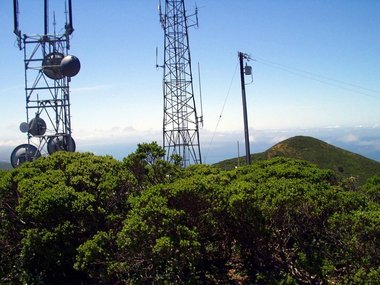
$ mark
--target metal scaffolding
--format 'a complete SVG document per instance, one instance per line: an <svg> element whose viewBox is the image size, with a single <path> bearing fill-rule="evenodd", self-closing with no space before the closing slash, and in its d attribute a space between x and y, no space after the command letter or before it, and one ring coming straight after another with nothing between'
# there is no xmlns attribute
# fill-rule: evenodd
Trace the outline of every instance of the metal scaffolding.
<svg viewBox="0 0 380 285"><path fill-rule="evenodd" d="M26 122L20 125L20 130L27 134L27 143L16 147L11 156L11 162L14 168L27 161L32 161L42 155L49 154L60 150L71 151L75 151L75 143L71 136L72 132L71 126L70 103L70 95L69 84L71 77L76 75L79 71L80 65L79 61L76 57L68 55L70 44L70 36L73 31L72 23L71 2L70 0L68 2L69 11L65 11L69 16L69 21L66 23L64 33L58 36L55 31L55 19L54 22L54 32L49 34L48 0L44 0L44 33L39 35L21 35L18 25L18 1L14 0L14 31L18 39L19 48L24 51L25 83L26 111Z"/></svg>
<svg viewBox="0 0 380 285"><path fill-rule="evenodd" d="M202 123L202 116L198 117L195 103L189 41L188 28L198 24L197 17L197 9L193 15L186 15L185 5L184 1L166 0L164 13L161 13L161 4L160 7L160 18L162 27L164 31L164 56L163 75L164 114L163 123L163 146L166 152L166 159L170 161L176 155L181 157L183 167L193 164L198 164L202 163L199 137L199 124ZM188 25L189 18L195 18L192 24Z"/></svg>

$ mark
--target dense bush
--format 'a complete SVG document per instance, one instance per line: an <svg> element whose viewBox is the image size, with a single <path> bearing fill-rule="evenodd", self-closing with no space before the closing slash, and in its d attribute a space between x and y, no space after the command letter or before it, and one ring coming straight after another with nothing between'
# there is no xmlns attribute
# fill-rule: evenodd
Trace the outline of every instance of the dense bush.
<svg viewBox="0 0 380 285"><path fill-rule="evenodd" d="M136 151L121 162L109 157L101 157L86 153L57 153L24 165L12 171L0 173L0 213L1 217L0 242L0 281L5 284L120 284L321 284L331 283L350 284L356 283L375 284L380 282L380 207L379 203L380 179L375 177L364 186L354 191L343 187L333 172L320 169L306 162L282 158L278 158L227 171L204 165L195 165L182 170L178 164L170 164L161 159L165 152L155 143L139 145Z"/></svg>
<svg viewBox="0 0 380 285"><path fill-rule="evenodd" d="M13 246L13 251L8 254L17 254L17 260L22 270L20 278L29 284L56 284L60 282L68 283L85 278L83 274L73 268L77 247L101 230L119 228L129 207L126 201L136 183L134 177L124 169L122 164L110 157L98 157L91 154L67 153L61 152L54 155L39 159L33 163L28 163L4 176L1 182L1 194L2 202L12 203L11 208L2 203L2 210L7 219L13 226L7 237ZM6 276L3 271L3 279L14 277L14 273L10 272Z"/></svg>

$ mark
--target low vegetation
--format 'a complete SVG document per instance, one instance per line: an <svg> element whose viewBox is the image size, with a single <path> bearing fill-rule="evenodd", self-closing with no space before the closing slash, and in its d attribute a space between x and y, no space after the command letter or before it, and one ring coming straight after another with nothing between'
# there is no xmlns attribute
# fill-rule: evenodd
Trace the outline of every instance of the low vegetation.
<svg viewBox="0 0 380 285"><path fill-rule="evenodd" d="M101 157L88 153L75 153L59 152L24 165L14 170L0 173L0 284L380 284L380 176L374 176L361 186L353 186L349 180L341 180L332 170L322 169L306 161L278 157L230 170L223 170L213 166L195 165L182 170L178 157L173 164L163 161L164 150L155 143L138 145L137 150L120 162L108 156Z"/></svg>

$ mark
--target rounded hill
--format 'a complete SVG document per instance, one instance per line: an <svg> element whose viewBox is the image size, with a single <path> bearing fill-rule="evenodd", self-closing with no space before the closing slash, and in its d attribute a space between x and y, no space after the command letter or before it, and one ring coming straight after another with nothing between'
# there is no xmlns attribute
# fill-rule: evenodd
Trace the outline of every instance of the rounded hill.
<svg viewBox="0 0 380 285"><path fill-rule="evenodd" d="M321 168L330 169L334 170L339 176L348 177L355 176L361 183L365 181L369 178L380 173L380 163L376 161L332 145L312 137L304 136L296 136L280 142L270 148L264 152L251 155L253 161L268 159L275 157L288 157L307 161L312 163ZM238 165L238 158L234 158L217 163L216 165L224 169L230 169ZM244 163L244 159L239 158L240 163Z"/></svg>

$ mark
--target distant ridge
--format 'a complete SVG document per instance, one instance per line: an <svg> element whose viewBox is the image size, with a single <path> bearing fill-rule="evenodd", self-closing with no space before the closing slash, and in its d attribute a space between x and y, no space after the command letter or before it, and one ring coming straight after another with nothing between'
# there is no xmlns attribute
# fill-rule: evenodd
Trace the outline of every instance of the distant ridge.
<svg viewBox="0 0 380 285"><path fill-rule="evenodd" d="M275 157L286 157L304 160L312 163L321 168L330 169L334 170L339 176L346 177L354 176L357 177L360 183L364 183L369 177L376 175L380 175L380 163L376 161L334 146L312 137L304 136L296 136L278 143L264 152L251 155L253 161L268 159ZM224 169L230 169L236 167L238 164L238 158L232 158L234 159L225 160L215 164L215 165ZM243 157L239 159L240 164L245 164L245 160Z"/></svg>
<svg viewBox="0 0 380 285"><path fill-rule="evenodd" d="M10 163L9 162L1 161L0 162L0 170L8 170L12 169L12 167Z"/></svg>

